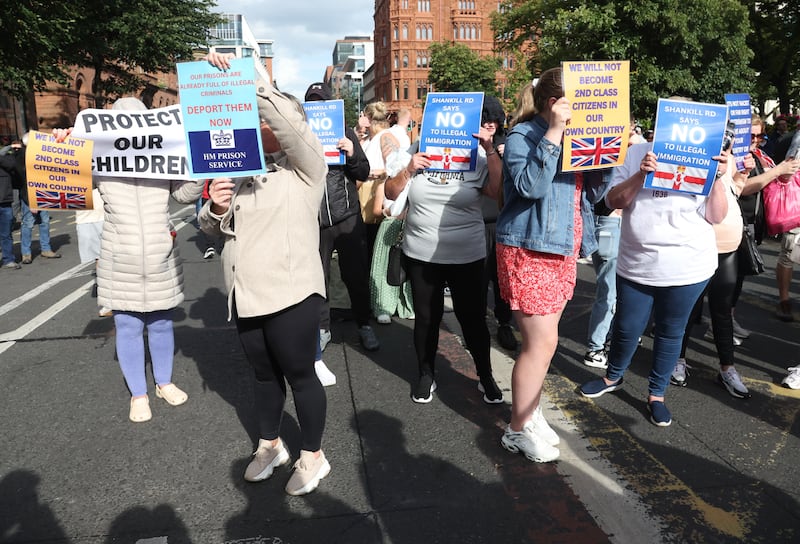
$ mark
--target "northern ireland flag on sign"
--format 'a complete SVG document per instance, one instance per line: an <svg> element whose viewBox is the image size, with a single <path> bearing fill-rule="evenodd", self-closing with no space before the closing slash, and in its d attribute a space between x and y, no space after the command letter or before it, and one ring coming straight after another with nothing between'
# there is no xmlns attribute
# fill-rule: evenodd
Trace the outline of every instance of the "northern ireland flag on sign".
<svg viewBox="0 0 800 544"><path fill-rule="evenodd" d="M619 159L622 145L622 136L613 136L611 137L575 138L571 139L571 161L570 163L572 167L593 167L607 165L613 165L617 163Z"/></svg>
<svg viewBox="0 0 800 544"><path fill-rule="evenodd" d="M86 195L78 193L41 190L37 189L35 193L36 203L36 208L43 209L81 210L86 209Z"/></svg>
<svg viewBox="0 0 800 544"><path fill-rule="evenodd" d="M340 165L344 164L343 159L343 152L337 148L338 143L336 144L331 144L323 145L323 150L326 164L331 165Z"/></svg>
<svg viewBox="0 0 800 544"><path fill-rule="evenodd" d="M675 164L665 163L659 162L652 181L652 187L693 193L702 194L708 175L708 169Z"/></svg>
<svg viewBox="0 0 800 544"><path fill-rule="evenodd" d="M426 151L431 161L430 169L450 171L470 171L471 150L466 148L434 147L429 146Z"/></svg>

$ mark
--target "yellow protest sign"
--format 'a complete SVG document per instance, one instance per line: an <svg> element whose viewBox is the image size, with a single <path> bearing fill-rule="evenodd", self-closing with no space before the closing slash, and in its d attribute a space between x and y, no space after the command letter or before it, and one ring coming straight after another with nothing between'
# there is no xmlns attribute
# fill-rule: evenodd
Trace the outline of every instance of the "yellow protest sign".
<svg viewBox="0 0 800 544"><path fill-rule="evenodd" d="M26 168L29 205L32 210L44 210L51 211L92 209L92 141L71 137L59 144L52 135L31 130L26 151Z"/></svg>
<svg viewBox="0 0 800 544"><path fill-rule="evenodd" d="M629 61L575 61L562 63L563 80L565 95L571 106L572 116L564 134L562 171L578 171L614 167L623 163L628 144L630 120L630 103Z"/></svg>

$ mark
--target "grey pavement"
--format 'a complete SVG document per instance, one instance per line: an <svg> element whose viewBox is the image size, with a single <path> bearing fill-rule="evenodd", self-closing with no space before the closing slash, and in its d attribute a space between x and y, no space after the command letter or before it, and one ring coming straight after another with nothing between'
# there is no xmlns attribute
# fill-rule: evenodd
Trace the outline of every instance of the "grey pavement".
<svg viewBox="0 0 800 544"><path fill-rule="evenodd" d="M576 385L602 373L581 364L594 285L592 268L580 264L577 290L562 319L560 345L546 383L545 415L563 438L559 462L537 465L502 449L498 441L509 415L509 404L492 406L482 403L471 359L462 346L454 316L446 313L437 364L439 387L431 404L415 405L408 396L417 368L411 340L413 321L395 319L391 325L373 325L383 345L377 353L362 350L346 310L334 310L333 339L323 356L339 381L328 392L328 415L323 447L334 469L316 491L305 497L290 497L282 491L290 471L281 466L267 482L245 483L241 477L256 440L250 372L232 325L227 322L219 259L203 260L199 238L188 209L176 207L187 297L175 315L176 348L174 381L189 393L189 403L173 408L151 394L152 421L135 425L127 419L129 397L114 357L113 319L97 317L90 267L79 265L72 213L59 214L54 220L53 243L65 256L59 260L36 259L20 271L0 270L0 542L97 543L410 543L795 542L800 540L800 478L797 474L800 394L779 385L787 367L798 363L797 324L774 319L776 241L767 241L762 248L769 271L746 282L736 319L754 333L737 351L737 365L754 398L736 400L715 383L714 345L703 338L704 326L695 326L688 359L693 367L688 388L669 388L667 400L675 421L663 429L648 423L645 403L652 339L645 337L621 391L590 401L576 394ZM492 365L509 402L513 355L494 348ZM281 431L294 460L299 452L299 432L290 398Z"/></svg>

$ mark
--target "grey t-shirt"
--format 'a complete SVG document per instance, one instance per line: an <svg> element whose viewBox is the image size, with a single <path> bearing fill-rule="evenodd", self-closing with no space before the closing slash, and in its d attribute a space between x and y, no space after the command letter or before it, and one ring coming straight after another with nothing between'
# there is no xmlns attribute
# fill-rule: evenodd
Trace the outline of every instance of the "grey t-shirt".
<svg viewBox="0 0 800 544"><path fill-rule="evenodd" d="M473 262L486 257L486 248L482 210L481 190L488 180L488 170L485 154L479 153L475 170L470 172L443 172L425 171L414 176L411 181L408 198L409 207L405 225L403 247L404 253L412 258L427 262L443 264L463 264Z"/></svg>

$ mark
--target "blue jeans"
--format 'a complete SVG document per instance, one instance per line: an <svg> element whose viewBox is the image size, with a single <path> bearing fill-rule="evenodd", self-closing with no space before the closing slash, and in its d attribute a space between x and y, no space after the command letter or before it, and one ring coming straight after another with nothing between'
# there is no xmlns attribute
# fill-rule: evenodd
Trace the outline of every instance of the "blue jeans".
<svg viewBox="0 0 800 544"><path fill-rule="evenodd" d="M621 216L595 216L595 233L598 243L598 250L591 255L596 275L596 288L595 301L590 315L588 333L588 350L595 351L603 349L610 331L615 311L616 299L616 269L620 232Z"/></svg>
<svg viewBox="0 0 800 544"><path fill-rule="evenodd" d="M0 206L0 249L2 249L2 266L16 261L13 251L13 246L12 229L14 216L12 206Z"/></svg>
<svg viewBox="0 0 800 544"><path fill-rule="evenodd" d="M708 280L685 286L655 287L638 284L617 276L617 312L614 320L608 368L606 376L610 381L615 382L621 378L629 365L638 345L638 339L643 334L652 310L655 324L654 330L653 361L649 377L649 395L656 397L663 397L670 377L680 353L684 333L692 308L706 287Z"/></svg>
<svg viewBox="0 0 800 544"><path fill-rule="evenodd" d="M32 234L35 221L34 215L26 202L20 201L22 213L21 232L21 251L22 255L31 255ZM45 211L39 211L40 220L39 233L40 251L51 251L50 240L50 219L49 212Z"/></svg>

